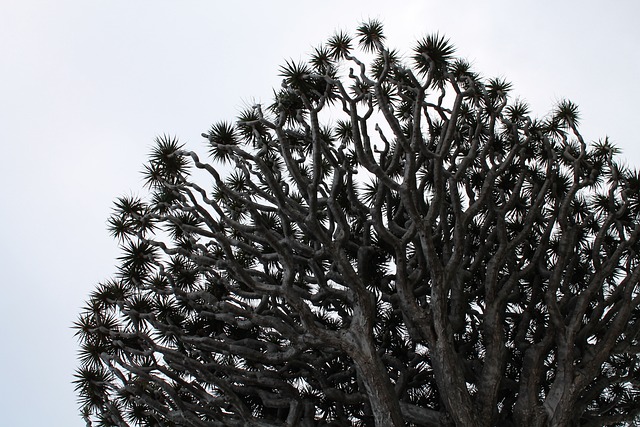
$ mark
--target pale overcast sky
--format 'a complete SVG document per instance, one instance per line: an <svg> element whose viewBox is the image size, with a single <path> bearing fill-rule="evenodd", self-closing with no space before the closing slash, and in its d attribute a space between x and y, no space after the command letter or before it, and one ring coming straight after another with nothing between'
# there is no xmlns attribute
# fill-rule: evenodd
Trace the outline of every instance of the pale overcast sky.
<svg viewBox="0 0 640 427"><path fill-rule="evenodd" d="M638 22L640 4L636 1L504 1L450 0L394 1L255 1L233 2L185 0L0 0L0 195L0 291L0 424L9 427L82 427L71 383L77 347L71 326L92 287L113 273L118 250L105 229L113 198L141 189L141 166L156 134L175 134L191 148L204 153L206 149L200 134L218 119L232 120L242 106L254 100L269 102L272 87L279 85L278 66L286 59L300 60L337 29L353 30L363 19L371 17L383 20L390 45L408 53L416 38L436 31L447 35L458 48L457 54L468 59L484 76L503 76L514 83L514 93L529 102L536 115L542 116L559 100L566 97L581 106L583 136L592 141L607 135L622 148L629 164L640 166L636 105L640 99L640 26Z"/></svg>

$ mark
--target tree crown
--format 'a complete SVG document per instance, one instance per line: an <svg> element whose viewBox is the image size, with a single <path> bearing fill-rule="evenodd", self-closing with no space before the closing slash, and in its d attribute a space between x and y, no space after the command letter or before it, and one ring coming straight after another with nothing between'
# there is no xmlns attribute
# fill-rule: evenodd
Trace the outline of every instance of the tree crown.
<svg viewBox="0 0 640 427"><path fill-rule="evenodd" d="M387 45L380 21L362 23L353 36L339 31L314 51L307 62L286 61L279 71L283 81L270 106L254 105L241 112L235 122L218 122L205 134L210 162L166 135L158 138L144 171L148 196L118 198L108 228L123 248L115 277L97 286L75 326L82 343L76 385L85 418L89 424L122 426L309 425L532 425L621 425L632 422L640 410L640 387L638 383L640 176L619 162L619 150L606 139L588 145L579 131L580 118L576 104L563 100L544 119L533 118L525 101L511 98L512 84L501 78L484 78L455 54L454 46L439 33L419 39L407 59ZM357 48L368 61L357 59Z"/></svg>

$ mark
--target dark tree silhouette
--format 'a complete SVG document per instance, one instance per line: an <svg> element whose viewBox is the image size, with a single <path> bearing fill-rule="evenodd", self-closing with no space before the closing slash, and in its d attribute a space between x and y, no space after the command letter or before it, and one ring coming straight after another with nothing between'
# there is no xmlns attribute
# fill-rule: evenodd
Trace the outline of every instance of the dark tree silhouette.
<svg viewBox="0 0 640 427"><path fill-rule="evenodd" d="M118 198L108 226L123 248L116 275L94 290L76 325L81 345L76 387L88 426L313 426L317 425L436 426L576 426L631 425L640 413L640 242L640 175L621 164L617 150L607 139L588 145L580 134L577 106L564 100L545 118L533 119L525 102L510 99L511 84L501 78L485 79L456 57L449 41L437 34L420 39L407 59L386 46L380 22L362 23L353 37L341 31L315 50L307 62L286 62L281 71L283 82L270 106L254 105L242 112L235 123L218 122L206 134L210 160L203 160L170 136L159 137L144 172L149 195ZM358 46L367 64L353 56Z"/></svg>

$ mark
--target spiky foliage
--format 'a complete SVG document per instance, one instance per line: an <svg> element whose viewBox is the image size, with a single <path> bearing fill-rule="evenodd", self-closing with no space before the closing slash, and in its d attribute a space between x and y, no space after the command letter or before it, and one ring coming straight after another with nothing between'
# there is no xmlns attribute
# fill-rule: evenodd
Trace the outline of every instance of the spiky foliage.
<svg viewBox="0 0 640 427"><path fill-rule="evenodd" d="M81 342L76 384L83 415L89 424L113 426L302 426L322 425L433 426L567 426L626 425L640 412L640 242L640 175L619 163L619 150L606 139L588 146L578 131L579 116L576 105L565 100L544 120L533 119L525 102L510 99L511 84L502 78L483 80L466 61L453 57L454 47L440 35L427 36L415 47L412 68L386 47L380 22L362 23L354 37L340 32L314 51L308 64L287 62L280 71L284 83L265 112L259 104L242 112L236 123L220 122L204 135L212 164L167 136L159 138L144 173L150 195L117 199L109 226L123 248L115 278L97 286L75 326ZM354 57L354 39L374 57L371 69ZM195 182L204 172L206 185Z"/></svg>

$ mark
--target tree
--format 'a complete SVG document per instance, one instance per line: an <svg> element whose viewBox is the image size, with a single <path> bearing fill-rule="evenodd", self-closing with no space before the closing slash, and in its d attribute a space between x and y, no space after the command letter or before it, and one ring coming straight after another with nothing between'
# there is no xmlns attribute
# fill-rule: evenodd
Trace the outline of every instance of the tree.
<svg viewBox="0 0 640 427"><path fill-rule="evenodd" d="M118 198L108 226L123 248L116 275L94 289L75 327L82 343L76 385L86 423L109 426L310 426L314 425L439 426L592 426L637 424L640 411L640 215L640 175L620 162L617 148L606 139L588 145L580 133L577 105L563 100L543 119L532 118L526 102L510 98L511 83L499 78L483 78L455 54L449 41L437 33L418 40L409 59L386 47L381 23L364 22L353 37L340 31L315 50L307 62L286 62L280 71L283 81L270 106L254 105L242 112L235 123L218 122L205 134L211 159L207 162L169 136L159 137L144 171L148 195ZM359 47L366 63L352 53Z"/></svg>

